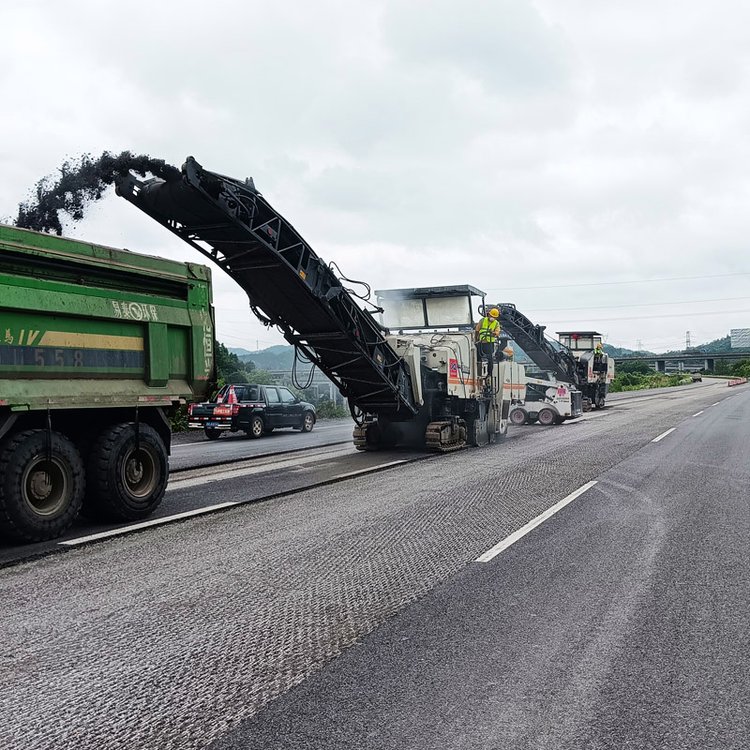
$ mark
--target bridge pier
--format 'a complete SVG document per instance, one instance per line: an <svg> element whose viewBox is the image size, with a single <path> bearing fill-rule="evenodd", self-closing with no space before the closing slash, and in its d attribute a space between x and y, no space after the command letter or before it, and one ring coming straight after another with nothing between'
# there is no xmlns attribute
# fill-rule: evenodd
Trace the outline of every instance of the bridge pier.
<svg viewBox="0 0 750 750"><path fill-rule="evenodd" d="M706 358L704 362L704 371L708 372L712 372L714 371L715 363L713 358Z"/></svg>
<svg viewBox="0 0 750 750"><path fill-rule="evenodd" d="M655 363L655 368L657 372L665 372L666 370L666 360L656 360Z"/></svg>

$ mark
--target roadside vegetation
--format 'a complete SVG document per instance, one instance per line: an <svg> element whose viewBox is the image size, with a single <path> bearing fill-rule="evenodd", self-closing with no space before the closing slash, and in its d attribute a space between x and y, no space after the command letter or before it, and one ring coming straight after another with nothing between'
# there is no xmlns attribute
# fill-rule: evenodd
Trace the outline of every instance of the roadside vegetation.
<svg viewBox="0 0 750 750"><path fill-rule="evenodd" d="M741 377L750 378L750 358L733 363L727 363L722 361L716 362L714 374L718 376L737 377Z"/></svg>
<svg viewBox="0 0 750 750"><path fill-rule="evenodd" d="M637 361L624 363L618 366L615 377L610 385L609 392L614 393L619 392L684 385L692 382L690 374L681 373L669 374L655 372L646 362Z"/></svg>

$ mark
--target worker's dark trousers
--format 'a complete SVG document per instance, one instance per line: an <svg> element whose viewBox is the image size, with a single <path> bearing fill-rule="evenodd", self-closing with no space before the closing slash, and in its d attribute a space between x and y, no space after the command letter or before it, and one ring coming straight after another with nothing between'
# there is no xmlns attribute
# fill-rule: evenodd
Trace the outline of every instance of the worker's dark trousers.
<svg viewBox="0 0 750 750"><path fill-rule="evenodd" d="M477 348L477 356L479 361L484 360L491 364L495 355L496 350L496 346L495 342L477 342L476 346Z"/></svg>

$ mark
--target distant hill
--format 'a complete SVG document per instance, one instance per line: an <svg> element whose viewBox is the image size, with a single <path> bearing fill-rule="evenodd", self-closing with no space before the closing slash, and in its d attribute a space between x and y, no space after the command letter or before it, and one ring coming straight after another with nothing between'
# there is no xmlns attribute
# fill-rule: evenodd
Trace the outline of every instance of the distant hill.
<svg viewBox="0 0 750 750"><path fill-rule="evenodd" d="M609 344L603 344L603 348L605 353L616 358L624 357L647 356L654 356L653 352L642 350L632 350L625 348L616 347Z"/></svg>
<svg viewBox="0 0 750 750"><path fill-rule="evenodd" d="M728 352L732 352L730 335L722 338L716 339L710 342L693 347L692 347L687 351L708 354ZM666 354L673 354L684 353L686 350L674 350L664 353Z"/></svg>
<svg viewBox="0 0 750 750"><path fill-rule="evenodd" d="M257 351L252 351L242 348L229 348L230 352L235 354L244 362L252 361L258 369L276 371L291 370L294 357L294 348L289 345L276 345ZM726 336L691 348L692 352L709 354L732 351L730 344L730 337ZM604 344L603 347L606 353L616 358L646 356L655 356L662 354L644 350L640 351ZM523 351L515 344L517 361L523 362L528 359ZM683 349L663 353L667 355L684 353Z"/></svg>
<svg viewBox="0 0 750 750"><path fill-rule="evenodd" d="M235 354L244 362L252 361L258 369L275 371L280 370L291 370L294 357L294 350L292 346L288 345L276 345L262 350L255 351L251 351L241 348L230 348L229 351Z"/></svg>

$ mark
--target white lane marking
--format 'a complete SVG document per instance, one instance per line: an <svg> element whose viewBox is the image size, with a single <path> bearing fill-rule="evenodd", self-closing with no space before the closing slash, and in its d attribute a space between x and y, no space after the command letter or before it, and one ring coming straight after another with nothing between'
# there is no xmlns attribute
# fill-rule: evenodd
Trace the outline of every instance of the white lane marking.
<svg viewBox="0 0 750 750"><path fill-rule="evenodd" d="M715 406L719 404L721 402L716 402L711 405L711 406Z"/></svg>
<svg viewBox="0 0 750 750"><path fill-rule="evenodd" d="M488 562L559 511L571 502L596 484L597 480L592 480L570 494L518 530L514 532L477 558L476 562Z"/></svg>
<svg viewBox="0 0 750 750"><path fill-rule="evenodd" d="M221 468L226 465L200 467L196 471L205 468L206 472L192 477L177 477L171 480L167 488L167 492L205 485L211 483L276 471L294 469L310 463L321 462L326 459L334 458L349 455L351 451L347 450L343 451L337 449L323 453L319 453L312 456L284 455L280 460L268 461L259 465L241 466L234 464L228 465L235 468Z"/></svg>
<svg viewBox="0 0 750 750"><path fill-rule="evenodd" d="M676 430L676 428L671 428L666 431L652 440L653 441L650 442L655 443L660 441L670 434Z"/></svg>
<svg viewBox="0 0 750 750"><path fill-rule="evenodd" d="M94 540L107 538L125 534L131 531L169 523L176 520L204 514L223 508L234 506L240 504L237 502L226 502L151 520L126 526L65 541L59 542L58 545L65 546L74 546L89 542Z"/></svg>
<svg viewBox="0 0 750 750"><path fill-rule="evenodd" d="M209 513L219 509L240 505L242 501L231 501L217 504L130 525L57 543L62 546L75 546L96 540L122 535L132 531L165 524L173 521ZM338 480L378 470L383 468L410 462L407 458L375 465L371 467L333 476L328 481ZM209 481L217 481L214 477Z"/></svg>
<svg viewBox="0 0 750 750"><path fill-rule="evenodd" d="M691 416L696 417L700 415L700 414L704 413L704 410L702 410Z"/></svg>
<svg viewBox="0 0 750 750"><path fill-rule="evenodd" d="M355 476L366 473L370 473L378 469L401 464L408 463L409 459L402 459L375 465L371 467L353 471L331 477L329 481L338 480Z"/></svg>

